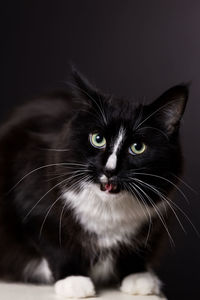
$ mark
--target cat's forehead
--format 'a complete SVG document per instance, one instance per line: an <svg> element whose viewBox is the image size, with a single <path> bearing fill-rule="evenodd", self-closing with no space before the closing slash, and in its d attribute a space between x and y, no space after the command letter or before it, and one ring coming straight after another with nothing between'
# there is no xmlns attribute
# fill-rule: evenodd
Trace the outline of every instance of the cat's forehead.
<svg viewBox="0 0 200 300"><path fill-rule="evenodd" d="M106 103L104 103L106 109L110 110L111 115L112 114L115 114L119 116L123 116L123 117L135 114L141 107L142 105L136 101L134 101L130 99L118 98L113 98L113 97Z"/></svg>
<svg viewBox="0 0 200 300"><path fill-rule="evenodd" d="M127 100L115 99L117 100L111 102L111 104L107 105L105 105L103 113L105 113L105 127L114 129L112 130L114 131L118 131L122 128L126 129L127 131L132 130L133 130L136 125L142 120L142 118L144 111L144 107L141 105Z"/></svg>
<svg viewBox="0 0 200 300"><path fill-rule="evenodd" d="M85 123L85 130L94 131L99 131L109 136L116 136L122 128L126 131L126 136L133 133L134 130L144 117L144 107L142 104L135 101L117 98L107 99L105 100L101 97L102 101L97 102L93 102L93 105L83 111L80 116L82 115L83 119L77 120L79 125Z"/></svg>

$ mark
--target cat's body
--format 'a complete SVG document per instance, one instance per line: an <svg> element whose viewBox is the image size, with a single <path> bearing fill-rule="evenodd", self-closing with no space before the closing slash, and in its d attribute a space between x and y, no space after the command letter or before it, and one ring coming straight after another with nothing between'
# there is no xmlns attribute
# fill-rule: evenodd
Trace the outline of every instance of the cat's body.
<svg viewBox="0 0 200 300"><path fill-rule="evenodd" d="M151 271L157 249L167 226L170 209L166 202L170 192L174 186L181 171L182 160L178 136L179 121L183 113L187 96L187 88L183 86L175 87L149 106L136 106L128 101L106 97L100 94L86 83L75 73L76 86L72 94L57 94L36 100L22 107L1 127L0 136L0 278L5 280L56 283L56 291L61 295L82 297L94 295L94 287L88 276L96 283L112 281L119 282L123 280L121 290L130 293L148 294L159 292L160 282ZM131 151L129 146L135 145L137 154ZM74 100L74 94L80 101L79 105ZM144 153L139 153L141 146L144 145ZM101 146L103 139L104 135L105 144Z"/></svg>

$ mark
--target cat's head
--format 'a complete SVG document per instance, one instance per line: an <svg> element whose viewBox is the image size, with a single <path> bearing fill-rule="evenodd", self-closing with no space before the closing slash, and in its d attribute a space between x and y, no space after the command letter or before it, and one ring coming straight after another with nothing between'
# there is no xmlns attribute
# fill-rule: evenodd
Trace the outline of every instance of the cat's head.
<svg viewBox="0 0 200 300"><path fill-rule="evenodd" d="M179 131L180 121L184 112L188 96L188 89L186 85L178 85L168 90L152 103L147 105L134 103L135 101L120 99L101 93L76 71L74 71L73 93L74 101L78 101L77 111L71 121L67 126L63 138L64 147L70 150L60 155L60 161L68 163L69 169L69 179L66 184L67 188L71 188L75 191L79 190L89 183L95 185L102 193L113 194L118 194L124 191L130 192L138 198L143 199L151 206L151 201L158 201L164 199L175 185L177 181L177 176L181 173L182 158L179 141Z"/></svg>

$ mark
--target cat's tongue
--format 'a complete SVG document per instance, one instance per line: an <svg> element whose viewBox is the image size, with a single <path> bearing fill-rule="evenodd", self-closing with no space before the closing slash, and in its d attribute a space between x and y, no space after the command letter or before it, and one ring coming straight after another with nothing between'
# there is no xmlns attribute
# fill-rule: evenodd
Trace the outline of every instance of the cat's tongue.
<svg viewBox="0 0 200 300"><path fill-rule="evenodd" d="M109 192L113 190L114 186L112 185L114 184L109 183L105 184L105 190Z"/></svg>
<svg viewBox="0 0 200 300"><path fill-rule="evenodd" d="M112 193L116 193L117 191L117 185L113 183L104 183L106 184L102 184L101 187L102 190L108 192Z"/></svg>
<svg viewBox="0 0 200 300"><path fill-rule="evenodd" d="M109 182L107 183L101 183L100 187L102 191L108 192L111 193L115 193L119 192L119 188L117 184Z"/></svg>

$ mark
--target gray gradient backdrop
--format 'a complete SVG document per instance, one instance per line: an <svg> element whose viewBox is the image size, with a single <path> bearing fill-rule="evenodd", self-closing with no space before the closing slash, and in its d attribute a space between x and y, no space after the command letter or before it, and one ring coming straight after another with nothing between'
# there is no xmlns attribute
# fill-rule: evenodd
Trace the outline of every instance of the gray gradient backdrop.
<svg viewBox="0 0 200 300"><path fill-rule="evenodd" d="M191 90L189 101L182 125L182 138L186 163L186 169L184 178L198 193L193 193L189 189L182 187L188 197L190 205L186 203L184 199L177 194L178 203L199 229L200 227L199 179L200 175L200 143L199 139L200 119L200 86L200 1L137 1L133 0L81 1L13 1L1 5L1 43L1 66L0 71L2 76L1 99L1 108L0 115L1 119L21 100L25 101L29 98L53 87L58 87L67 77L69 71L68 62L72 61L99 87L108 92L138 99L139 95L150 100L157 96L169 87L179 83L192 81ZM177 222L174 225L173 235L176 247L169 247L159 270L160 275L165 284L165 291L171 300L195 299L199 298L200 272L200 241L187 220L181 217L188 235L182 232Z"/></svg>

